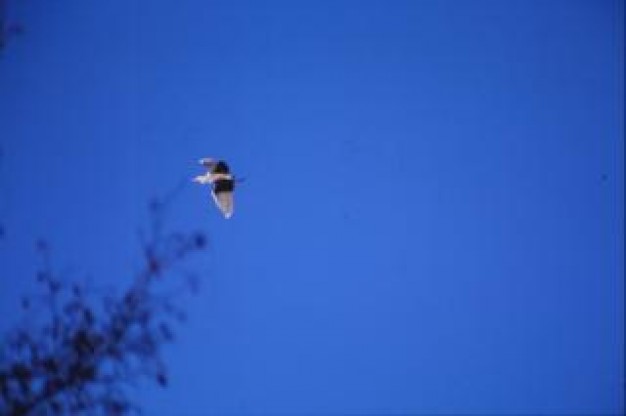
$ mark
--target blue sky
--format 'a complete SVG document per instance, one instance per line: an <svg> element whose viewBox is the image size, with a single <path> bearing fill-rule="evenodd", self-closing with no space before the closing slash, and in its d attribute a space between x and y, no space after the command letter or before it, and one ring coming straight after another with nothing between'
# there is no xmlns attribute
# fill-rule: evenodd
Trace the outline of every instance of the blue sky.
<svg viewBox="0 0 626 416"><path fill-rule="evenodd" d="M373 414L491 413L612 414L624 411L624 10L623 1L199 1L8 1L7 16L23 24L25 32L11 39L0 59L0 213L6 232L0 243L0 310L3 328L16 321L18 295L33 289L34 241L43 235L54 247L55 263L71 278L88 277L99 284L124 287L138 261L137 229L146 222L146 201L201 172L195 161L204 156L224 157L245 181L237 190L234 217L226 222L213 207L206 189L190 183L181 190L168 221L172 228L207 230L212 248L192 265L203 274L202 292L188 303L190 319L166 353L172 384L166 391L144 384L135 393L148 414Z"/></svg>

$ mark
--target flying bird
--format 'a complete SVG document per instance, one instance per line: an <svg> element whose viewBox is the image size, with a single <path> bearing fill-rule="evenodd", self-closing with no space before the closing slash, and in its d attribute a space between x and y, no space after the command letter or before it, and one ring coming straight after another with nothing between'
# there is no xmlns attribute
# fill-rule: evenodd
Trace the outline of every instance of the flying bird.
<svg viewBox="0 0 626 416"><path fill-rule="evenodd" d="M199 159L200 164L209 170L203 175L196 176L192 181L202 184L212 184L212 196L216 205L226 219L230 218L233 214L233 193L235 185L235 179L231 174L228 166L225 161L208 158Z"/></svg>

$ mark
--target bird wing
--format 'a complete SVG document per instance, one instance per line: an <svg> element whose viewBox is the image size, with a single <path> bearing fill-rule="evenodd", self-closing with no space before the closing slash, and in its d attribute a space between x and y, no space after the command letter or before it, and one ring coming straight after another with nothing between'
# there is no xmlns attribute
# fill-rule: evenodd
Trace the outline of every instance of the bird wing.
<svg viewBox="0 0 626 416"><path fill-rule="evenodd" d="M213 199L217 207L221 212L227 219L233 215L234 209L234 201L232 192L220 192L218 193L212 192Z"/></svg>

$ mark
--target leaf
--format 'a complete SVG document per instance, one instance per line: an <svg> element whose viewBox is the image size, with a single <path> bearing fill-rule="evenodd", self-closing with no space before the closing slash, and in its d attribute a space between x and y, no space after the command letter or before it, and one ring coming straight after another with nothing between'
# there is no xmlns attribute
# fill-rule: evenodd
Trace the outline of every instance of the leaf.
<svg viewBox="0 0 626 416"><path fill-rule="evenodd" d="M193 241L196 248L201 249L205 247L207 243L207 242L206 238L204 234L200 232L198 232L194 234Z"/></svg>
<svg viewBox="0 0 626 416"><path fill-rule="evenodd" d="M161 387L167 387L167 379L166 375L162 372L158 372L160 373L157 373L156 380Z"/></svg>
<svg viewBox="0 0 626 416"><path fill-rule="evenodd" d="M159 274L161 270L161 263L157 258L153 256L149 256L148 259L148 269L151 274Z"/></svg>
<svg viewBox="0 0 626 416"><path fill-rule="evenodd" d="M90 308L85 308L83 312L84 319L87 324L89 326L93 324L94 320L94 316Z"/></svg>
<svg viewBox="0 0 626 416"><path fill-rule="evenodd" d="M15 377L21 380L29 380L32 374L31 370L26 366L20 363L19 363L12 365L12 372Z"/></svg>
<svg viewBox="0 0 626 416"><path fill-rule="evenodd" d="M172 332L169 327L166 323L161 323L159 326L160 331L166 341L172 341L174 337Z"/></svg>
<svg viewBox="0 0 626 416"><path fill-rule="evenodd" d="M43 359L42 365L45 370L50 373L54 373L58 370L58 366L56 360L53 358L48 358L44 360Z"/></svg>

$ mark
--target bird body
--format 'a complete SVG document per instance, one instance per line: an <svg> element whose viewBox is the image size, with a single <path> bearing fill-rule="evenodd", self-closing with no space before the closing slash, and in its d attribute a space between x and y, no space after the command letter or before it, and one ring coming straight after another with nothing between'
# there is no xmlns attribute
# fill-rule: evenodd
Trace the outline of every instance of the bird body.
<svg viewBox="0 0 626 416"><path fill-rule="evenodd" d="M197 176L192 180L200 184L212 184L212 190L211 194L216 205L227 220L233 215L234 204L233 203L233 194L235 181L226 162L222 160L216 160L209 158L203 158L198 162L207 169L207 173Z"/></svg>

